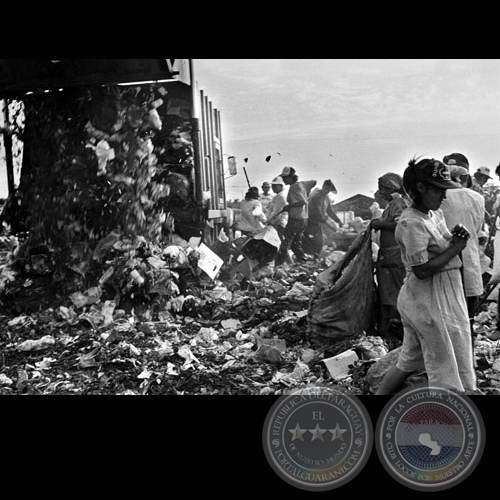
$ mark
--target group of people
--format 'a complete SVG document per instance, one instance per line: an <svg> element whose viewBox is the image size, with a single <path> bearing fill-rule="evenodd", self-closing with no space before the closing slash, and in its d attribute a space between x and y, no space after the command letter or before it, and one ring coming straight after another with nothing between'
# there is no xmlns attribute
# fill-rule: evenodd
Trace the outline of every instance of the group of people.
<svg viewBox="0 0 500 500"><path fill-rule="evenodd" d="M240 207L240 214L234 228L246 236L253 237L260 233L269 225L275 228L280 238L280 245L273 258L276 267L284 264L290 256L290 250L293 254L296 262L301 263L320 256L324 245L323 224L335 231L340 227L341 222L332 207L330 193L337 193L336 187L330 179L325 181L320 189L314 189L318 181L300 181L296 171L292 166L286 166L281 173L270 182L263 182L261 195L257 187L250 187ZM289 185L288 193L284 192Z"/></svg>
<svg viewBox="0 0 500 500"><path fill-rule="evenodd" d="M461 153L453 153L440 160L429 158L411 160L402 175L390 171L379 178L376 198L384 202L384 210L371 220L369 228L377 238L379 249L376 267L380 315L377 328L384 332L393 321L402 326L403 340L397 363L383 379L377 394L386 395L394 393L412 373L424 370L427 374L430 387L439 387L465 394L482 394L477 386L473 354L474 320L484 289L483 273L481 259L491 224L498 224L495 246L494 270L490 282L494 285L500 282L500 195L494 208L498 216L493 220L486 210L483 186L491 177L489 167L481 167L471 175L468 159ZM280 249L274 257L275 265L280 266L286 261L291 250L299 263L313 256L318 257L324 248L323 230L325 226L337 231L342 224L332 208L330 193L338 193L332 180L326 180L320 189L312 190L317 181L301 182L294 167L286 167L271 183L263 183L261 196L257 188L250 188L241 207L241 215L236 227L248 236L254 236L270 224L278 231L281 241ZM500 340L500 319L497 330L489 334L491 340ZM500 178L500 164L495 171ZM289 186L288 195L283 191Z"/></svg>
<svg viewBox="0 0 500 500"><path fill-rule="evenodd" d="M488 236L487 229L491 219L486 210L482 188L491 177L489 167L481 167L471 176L468 159L458 152L440 159L412 159L402 176L391 172L380 178L378 195L388 203L381 217L372 219L370 226L373 231L379 231L380 250L376 269L383 329L391 321L400 321L403 327L403 341L397 364L385 376L377 393L381 395L393 394L414 371L424 370L427 374L430 386L444 388L465 394L480 394L476 381L473 356L474 320L484 288L481 254ZM498 273L492 277L491 283L500 283L500 256ZM500 335L498 331L489 334L490 340L500 340ZM496 205L500 207L500 196Z"/></svg>

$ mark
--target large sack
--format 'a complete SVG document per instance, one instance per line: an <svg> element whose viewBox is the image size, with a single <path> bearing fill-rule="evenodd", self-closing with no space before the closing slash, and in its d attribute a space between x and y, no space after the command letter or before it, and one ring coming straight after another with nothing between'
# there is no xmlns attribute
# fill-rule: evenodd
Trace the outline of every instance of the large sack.
<svg viewBox="0 0 500 500"><path fill-rule="evenodd" d="M375 318L375 289L372 254L371 231L365 231L358 236L346 253L344 257L319 275L316 281L311 299L307 318L309 339L314 344L326 346L335 344L337 341L361 335L373 326Z"/></svg>

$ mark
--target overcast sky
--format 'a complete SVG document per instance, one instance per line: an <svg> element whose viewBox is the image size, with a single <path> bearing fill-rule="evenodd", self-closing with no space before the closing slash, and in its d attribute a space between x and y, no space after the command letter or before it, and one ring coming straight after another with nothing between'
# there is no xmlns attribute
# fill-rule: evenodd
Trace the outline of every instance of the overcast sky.
<svg viewBox="0 0 500 500"><path fill-rule="evenodd" d="M317 180L319 184L329 177L337 187L336 201L341 201L359 193L370 196L377 190L377 178L390 170L402 174L409 160L415 156L442 158L451 152L461 152L468 157L473 171L482 166L496 167L500 161L500 59L384 59L194 59L195 76L199 84L222 115L223 145L226 162L228 156L236 156L239 174L226 181L228 199L242 198L249 187L243 170L245 166L251 184L260 187L265 180L271 181L287 165L295 166L301 180ZM0 168L0 188L7 193L4 168ZM269 164L264 160L269 156L273 156Z"/></svg>
<svg viewBox="0 0 500 500"><path fill-rule="evenodd" d="M302 180L315 179L320 183L329 177L338 189L337 202L359 193L370 196L377 190L377 179L386 172L393 171L402 174L409 160L415 156L441 158L451 152L461 152L469 158L472 172L481 166L496 167L500 161L500 60L423 59L194 59L197 82L222 114L224 154L237 156L239 175L227 180L228 198L241 198L248 187L242 167L246 168L251 184L257 186L279 174L284 165L294 165ZM268 164L265 160L270 154L272 158Z"/></svg>

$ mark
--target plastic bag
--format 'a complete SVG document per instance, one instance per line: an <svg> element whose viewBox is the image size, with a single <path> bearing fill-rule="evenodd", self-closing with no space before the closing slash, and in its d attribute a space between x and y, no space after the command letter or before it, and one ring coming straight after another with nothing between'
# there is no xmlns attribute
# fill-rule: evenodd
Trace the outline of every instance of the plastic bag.
<svg viewBox="0 0 500 500"><path fill-rule="evenodd" d="M359 235L348 250L343 258L319 275L315 284L310 302L307 319L308 327L308 333L311 343L325 346L332 345L337 341L361 335L369 330L375 321L375 300L376 294L373 270L371 231L367 230Z"/></svg>

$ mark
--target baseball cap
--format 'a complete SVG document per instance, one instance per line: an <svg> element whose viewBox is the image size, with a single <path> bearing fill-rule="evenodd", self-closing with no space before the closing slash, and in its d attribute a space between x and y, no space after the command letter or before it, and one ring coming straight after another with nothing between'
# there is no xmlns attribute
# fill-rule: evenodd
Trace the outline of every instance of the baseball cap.
<svg viewBox="0 0 500 500"><path fill-rule="evenodd" d="M273 179L271 184L274 185L278 185L285 186L285 184L282 178L282 177L279 176Z"/></svg>
<svg viewBox="0 0 500 500"><path fill-rule="evenodd" d="M468 160L463 154L459 153L451 153L443 158L443 162L448 165L451 166L455 165L463 167L469 170L469 162Z"/></svg>
<svg viewBox="0 0 500 500"><path fill-rule="evenodd" d="M482 166L481 168L480 166L476 172L476 174L481 174L489 178L489 179L493 179L492 178L490 174L490 170L488 167Z"/></svg>
<svg viewBox="0 0 500 500"><path fill-rule="evenodd" d="M288 177L296 175L296 171L293 167L287 166L285 166L281 174L279 175L282 177Z"/></svg>
<svg viewBox="0 0 500 500"><path fill-rule="evenodd" d="M271 187L271 184L270 183L266 181L266 182L263 183L262 187Z"/></svg>
<svg viewBox="0 0 500 500"><path fill-rule="evenodd" d="M444 189L454 189L463 187L460 184L451 180L450 167L439 160L431 159L429 160L424 160L418 163L416 167L416 171L418 178L418 180L427 182L437 187Z"/></svg>

